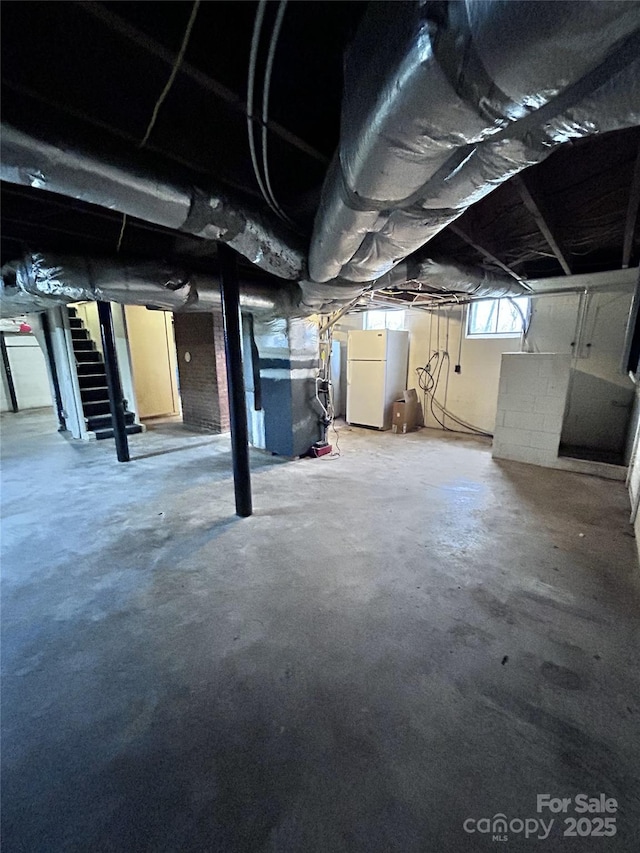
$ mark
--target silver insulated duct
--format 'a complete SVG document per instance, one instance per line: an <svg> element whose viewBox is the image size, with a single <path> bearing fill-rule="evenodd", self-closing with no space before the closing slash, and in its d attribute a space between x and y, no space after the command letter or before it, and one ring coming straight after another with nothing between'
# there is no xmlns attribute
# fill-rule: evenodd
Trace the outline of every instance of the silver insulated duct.
<svg viewBox="0 0 640 853"><path fill-rule="evenodd" d="M519 296L531 291L512 277L494 273L479 267L475 268L465 267L446 261L439 261L431 259L424 259L418 262L404 261L376 282L376 289L422 291L426 293L459 293L479 298L486 297Z"/></svg>
<svg viewBox="0 0 640 853"><path fill-rule="evenodd" d="M190 272L177 266L155 262L137 262L114 258L94 258L75 256L61 256L49 253L31 253L20 261L6 265L2 270L2 283L0 291L1 317L11 317L22 313L43 311L53 307L81 301L109 301L123 304L138 305L178 312L209 312L220 309L220 283L214 276ZM301 294L295 284L282 282L276 287L261 283L240 281L240 305L245 310L267 318L299 315L298 303Z"/></svg>
<svg viewBox="0 0 640 853"><path fill-rule="evenodd" d="M543 160L556 146L571 139L640 124L640 4L636 2L507 2L496 0L462 0L448 3L423 2L371 3L347 58L340 145L326 179L310 249L309 268L311 279L322 283L338 277L363 282L379 279L498 185L526 167Z"/></svg>
<svg viewBox="0 0 640 853"><path fill-rule="evenodd" d="M237 202L222 190L190 187L154 174L144 167L126 162L108 161L64 143L51 144L3 123L0 141L0 177L9 183L39 188L98 205L136 218L207 239L220 241L228 244L258 267L278 277L291 280L298 280L305 272L305 256L288 231L251 208L244 202Z"/></svg>

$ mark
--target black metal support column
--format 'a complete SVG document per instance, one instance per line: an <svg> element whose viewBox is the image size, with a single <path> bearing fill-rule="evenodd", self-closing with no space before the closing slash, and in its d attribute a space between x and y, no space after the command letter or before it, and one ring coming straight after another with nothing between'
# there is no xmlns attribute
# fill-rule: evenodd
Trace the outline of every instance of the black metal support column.
<svg viewBox="0 0 640 853"><path fill-rule="evenodd" d="M45 312L41 316L42 331L44 336L46 352L54 393L54 398L59 425L59 431L66 431L66 424L59 381L52 342L49 318Z"/></svg>
<svg viewBox="0 0 640 853"><path fill-rule="evenodd" d="M228 387L236 513L243 518L252 515L252 503L249 458L248 433L241 345L241 320L236 256L233 250L223 244L218 244L221 280L221 291Z"/></svg>
<svg viewBox="0 0 640 853"><path fill-rule="evenodd" d="M1 353L8 389L11 404L13 413L18 413L19 409L8 354L6 344L4 332L0 332L0 345Z"/></svg>
<svg viewBox="0 0 640 853"><path fill-rule="evenodd" d="M118 367L112 318L111 306L109 302L97 301L99 318L110 406L118 461L123 462L130 461L125 418L125 407Z"/></svg>

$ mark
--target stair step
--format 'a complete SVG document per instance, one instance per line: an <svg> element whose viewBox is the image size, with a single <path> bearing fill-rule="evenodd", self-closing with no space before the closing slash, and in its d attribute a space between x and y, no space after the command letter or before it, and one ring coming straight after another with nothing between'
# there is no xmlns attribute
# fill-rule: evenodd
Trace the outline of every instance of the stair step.
<svg viewBox="0 0 640 853"><path fill-rule="evenodd" d="M114 430L110 428L93 430L97 439L100 440L106 439L114 437ZM126 427L126 434L128 435L137 434L142 432L142 426L138 424L133 424Z"/></svg>
<svg viewBox="0 0 640 853"><path fill-rule="evenodd" d="M69 322L71 330L77 330L84 329L84 323L82 319L77 317L70 317Z"/></svg>
<svg viewBox="0 0 640 853"><path fill-rule="evenodd" d="M83 408L85 417L96 415L108 414L110 411L110 407L108 399L104 399L97 401L92 401L83 403Z"/></svg>
<svg viewBox="0 0 640 853"><path fill-rule="evenodd" d="M95 351L96 349L94 342L88 337L84 339L79 339L73 338L72 342L73 346L74 352L85 351Z"/></svg>
<svg viewBox="0 0 640 853"><path fill-rule="evenodd" d="M107 387L106 375L104 370L100 371L97 370L98 366L93 364L88 364L84 365L78 365L78 380L81 389L86 388ZM80 367L94 368L88 372L80 372Z"/></svg>
<svg viewBox="0 0 640 853"><path fill-rule="evenodd" d="M80 341L90 340L89 332L83 328L71 327L71 333L72 339L75 346L75 342Z"/></svg>
<svg viewBox="0 0 640 853"><path fill-rule="evenodd" d="M97 362L102 366L102 354L96 350L76 350L74 349L76 361L85 364L90 363L94 366Z"/></svg>
<svg viewBox="0 0 640 853"><path fill-rule="evenodd" d="M87 418L87 426L89 430L94 431L101 429L113 427L112 419L110 413L106 414L97 415ZM134 425L135 417L133 412L125 412L125 425Z"/></svg>
<svg viewBox="0 0 640 853"><path fill-rule="evenodd" d="M108 389L105 382L102 386L81 387L81 397L84 405L85 402L101 401L108 398Z"/></svg>

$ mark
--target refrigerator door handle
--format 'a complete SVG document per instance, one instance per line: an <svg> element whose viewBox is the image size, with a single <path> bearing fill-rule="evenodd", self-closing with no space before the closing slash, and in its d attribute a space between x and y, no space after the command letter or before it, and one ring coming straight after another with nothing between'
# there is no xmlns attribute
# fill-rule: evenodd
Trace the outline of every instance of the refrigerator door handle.
<svg viewBox="0 0 640 853"><path fill-rule="evenodd" d="M347 360L347 384L351 384L351 360Z"/></svg>

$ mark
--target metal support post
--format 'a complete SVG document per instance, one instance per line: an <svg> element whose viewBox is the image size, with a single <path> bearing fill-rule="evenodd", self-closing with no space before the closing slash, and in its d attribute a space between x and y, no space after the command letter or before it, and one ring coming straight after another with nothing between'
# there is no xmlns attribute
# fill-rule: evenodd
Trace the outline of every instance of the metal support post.
<svg viewBox="0 0 640 853"><path fill-rule="evenodd" d="M118 462L130 462L125 416L125 407L118 367L112 318L111 305L107 302L99 301L97 303L109 397L110 409L112 418Z"/></svg>
<svg viewBox="0 0 640 853"><path fill-rule="evenodd" d="M241 518L252 515L252 505L247 422L241 343L241 320L236 256L234 251L224 244L218 244L218 253L220 265L222 306L229 401L232 453L236 512Z"/></svg>

